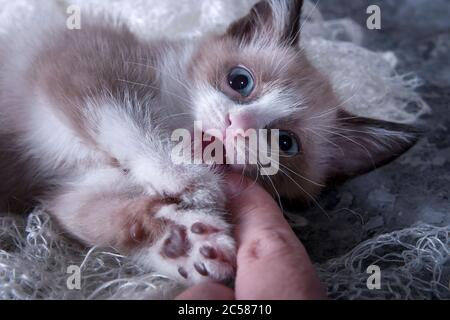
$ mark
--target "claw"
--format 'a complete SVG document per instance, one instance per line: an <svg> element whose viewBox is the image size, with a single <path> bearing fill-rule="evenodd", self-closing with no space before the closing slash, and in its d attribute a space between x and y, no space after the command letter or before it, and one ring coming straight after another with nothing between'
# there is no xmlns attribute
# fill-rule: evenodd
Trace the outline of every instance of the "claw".
<svg viewBox="0 0 450 320"><path fill-rule="evenodd" d="M218 255L216 250L215 249L211 247L205 247L207 246L200 248L200 253L207 259L213 260L217 259Z"/></svg>
<svg viewBox="0 0 450 320"><path fill-rule="evenodd" d="M188 274L186 270L182 267L181 266L178 270L179 274L184 278L186 279L188 278Z"/></svg>
<svg viewBox="0 0 450 320"><path fill-rule="evenodd" d="M208 276L209 274L209 273L204 264L202 263L197 263L193 265L195 266L194 267L197 272L201 275L204 276Z"/></svg>

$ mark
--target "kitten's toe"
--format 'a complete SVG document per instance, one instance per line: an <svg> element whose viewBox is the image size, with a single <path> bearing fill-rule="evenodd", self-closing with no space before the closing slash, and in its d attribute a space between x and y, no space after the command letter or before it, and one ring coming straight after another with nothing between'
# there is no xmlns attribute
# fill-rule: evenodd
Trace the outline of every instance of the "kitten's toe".
<svg viewBox="0 0 450 320"><path fill-rule="evenodd" d="M203 235L193 234L193 250L190 257L193 262L194 270L196 274L194 274L194 282L200 282L205 279L201 278L208 278L224 282L233 278L235 274L236 249L234 240L226 234L218 230L217 232L204 234Z"/></svg>
<svg viewBox="0 0 450 320"><path fill-rule="evenodd" d="M231 235L231 228L222 217L211 212L205 212L177 210L174 206L161 210L159 218L164 221L164 232L159 240L151 246L142 248L137 254L136 258L143 264L175 280L188 284L195 284L210 280L221 282L229 281L234 278L235 272L236 249L235 242Z"/></svg>
<svg viewBox="0 0 450 320"><path fill-rule="evenodd" d="M235 274L235 269L236 249L234 240L229 234L226 228L220 228L220 223L214 224L218 227L212 225L212 220L207 222L196 222L189 226L189 224L184 225L176 224L171 225L166 238L162 243L161 254L163 259L176 265L176 274L179 280L192 284L198 283L212 279L216 281L223 282L227 281L233 278Z"/></svg>

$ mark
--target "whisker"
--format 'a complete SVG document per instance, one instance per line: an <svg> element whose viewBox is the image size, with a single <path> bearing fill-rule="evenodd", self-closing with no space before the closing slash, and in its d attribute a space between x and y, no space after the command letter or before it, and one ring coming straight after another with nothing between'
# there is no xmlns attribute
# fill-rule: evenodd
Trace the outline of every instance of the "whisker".
<svg viewBox="0 0 450 320"><path fill-rule="evenodd" d="M288 178L302 190L314 203L329 219L330 217L330 216L327 211L323 208L315 197L314 197L302 187L289 175L287 174L282 171Z"/></svg>
<svg viewBox="0 0 450 320"><path fill-rule="evenodd" d="M281 163L274 160L271 161L273 161L279 166L280 166L294 174L300 178L315 185L319 187L325 187L325 185L321 184L310 179L306 177L305 177L286 166Z"/></svg>
<svg viewBox="0 0 450 320"><path fill-rule="evenodd" d="M319 128L317 129L321 131L322 131L339 136L361 148L366 152L370 159L374 167L376 167L376 165L372 155L370 151L363 145L357 142L349 137L339 133Z"/></svg>
<svg viewBox="0 0 450 320"><path fill-rule="evenodd" d="M281 196L279 192L276 188L275 184L274 184L272 179L268 176L260 176L264 179L266 179L266 177L269 181L277 197L278 202L281 209L284 212L283 204L282 203ZM263 168L263 167L261 163L257 160L256 162L258 168L257 172L258 178L260 174L260 170L258 170ZM247 148L248 152L250 153L254 156L257 154L254 152L249 148Z"/></svg>
<svg viewBox="0 0 450 320"><path fill-rule="evenodd" d="M356 96L357 92L354 93L354 94L347 99L341 102L336 106L331 108L332 109L328 109L324 112L309 118L308 120L320 119L328 115L343 106ZM359 89L355 90L358 91Z"/></svg>
<svg viewBox="0 0 450 320"><path fill-rule="evenodd" d="M275 160L276 159L271 159L273 163L274 163L280 167L281 167L287 170L303 180L304 180L310 183L319 187L325 187L325 185L321 184L306 177L288 167L280 162ZM251 150L246 146L245 145L246 151L247 151L253 155L251 156L256 156L256 159L258 159L257 157L257 153ZM262 164L261 167L262 169Z"/></svg>
<svg viewBox="0 0 450 320"><path fill-rule="evenodd" d="M317 136L327 142L339 149L342 155L345 155L345 153L341 146L340 146L334 142L330 139L323 136L319 134L313 130L309 128L303 128L306 130Z"/></svg>
<svg viewBox="0 0 450 320"><path fill-rule="evenodd" d="M306 24L311 17L314 12L317 8L320 1L321 0L317 0L313 7L310 11L304 18L304 20L300 26L299 30L298 30L296 35L295 38L299 36L303 31Z"/></svg>
<svg viewBox="0 0 450 320"><path fill-rule="evenodd" d="M282 211L284 212L283 204L282 203L281 196L278 190L277 190L275 185L273 181L270 177L271 176L265 176L264 179L267 178L269 181L273 189L276 194L279 205ZM262 165L258 165L261 166L262 168Z"/></svg>
<svg viewBox="0 0 450 320"><path fill-rule="evenodd" d="M342 121L351 120L357 119L361 118L358 116L352 116L354 117L350 117L338 118L337 121Z"/></svg>
<svg viewBox="0 0 450 320"><path fill-rule="evenodd" d="M308 192L299 184L294 180L291 176L281 169L280 170L281 172L293 182L302 190L302 192L306 194L314 203L328 218L330 218L329 214L327 212L313 196ZM268 176L267 177L270 179ZM281 202L281 199L280 200Z"/></svg>
<svg viewBox="0 0 450 320"><path fill-rule="evenodd" d="M146 63L142 63L129 61L125 61L125 63L141 66L150 68L160 73L168 76L175 81L181 85L182 85L182 87L188 91L191 89L185 84L186 83L181 82L181 80L175 77L169 73L168 72L164 72L160 69L154 66L150 65Z"/></svg>
<svg viewBox="0 0 450 320"><path fill-rule="evenodd" d="M380 134L373 132L369 131L371 130L366 131L358 130L329 126L319 126L317 127L332 129L339 131L346 132L354 133L358 133L366 135L372 138L380 138ZM397 146L401 146L401 145L398 140L392 136L396 134L388 135L390 134L386 134L382 137L387 140L388 140L392 143L396 144ZM370 142L376 147L377 147L383 142L379 140L376 140L379 142L371 141ZM401 133L397 133L397 137L401 137Z"/></svg>
<svg viewBox="0 0 450 320"><path fill-rule="evenodd" d="M160 91L162 93L166 93L183 101L189 104L191 104L191 102L185 98L181 96L176 94L152 85L135 82L123 79L117 79L118 81L133 85L136 85L145 87Z"/></svg>
<svg viewBox="0 0 450 320"><path fill-rule="evenodd" d="M163 122L167 121L174 118L183 116L187 115L191 115L191 113L180 113L172 115L171 115L167 117L160 119L159 120Z"/></svg>

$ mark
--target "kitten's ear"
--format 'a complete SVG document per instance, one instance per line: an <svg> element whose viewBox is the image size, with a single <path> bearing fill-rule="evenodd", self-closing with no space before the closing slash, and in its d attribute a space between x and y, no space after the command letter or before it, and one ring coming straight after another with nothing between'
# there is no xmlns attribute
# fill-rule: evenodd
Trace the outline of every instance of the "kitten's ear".
<svg viewBox="0 0 450 320"><path fill-rule="evenodd" d="M355 116L345 111L339 111L338 122L335 128L327 130L333 133L331 138L335 148L327 161L328 175L329 179L343 179L362 174L382 166L393 160L411 148L418 140L422 132L410 126L406 125L360 117Z"/></svg>
<svg viewBox="0 0 450 320"><path fill-rule="evenodd" d="M300 31L300 17L303 4L303 0L264 0L259 2L253 7L248 15L233 23L228 29L227 34L232 37L241 41L251 41L255 39L270 39L270 41L275 41L278 39L282 44L293 45L297 45Z"/></svg>

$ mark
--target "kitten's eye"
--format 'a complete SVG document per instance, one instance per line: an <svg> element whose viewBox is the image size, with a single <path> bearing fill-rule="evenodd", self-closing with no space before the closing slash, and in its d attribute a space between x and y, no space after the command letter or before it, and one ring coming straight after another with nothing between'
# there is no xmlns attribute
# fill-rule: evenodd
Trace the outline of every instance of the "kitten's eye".
<svg viewBox="0 0 450 320"><path fill-rule="evenodd" d="M254 81L253 77L250 72L246 69L242 67L236 67L229 73L228 78L228 82L231 88L242 95L242 96L247 97L251 94L254 88Z"/></svg>
<svg viewBox="0 0 450 320"><path fill-rule="evenodd" d="M295 156L300 153L300 145L299 141L297 137L294 133L286 131L280 131L279 136L279 147L282 152L289 156Z"/></svg>

